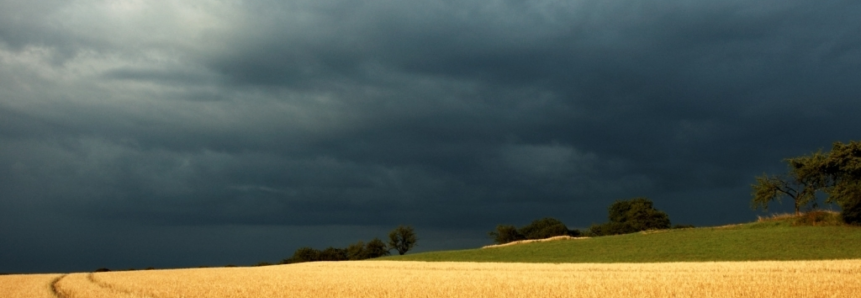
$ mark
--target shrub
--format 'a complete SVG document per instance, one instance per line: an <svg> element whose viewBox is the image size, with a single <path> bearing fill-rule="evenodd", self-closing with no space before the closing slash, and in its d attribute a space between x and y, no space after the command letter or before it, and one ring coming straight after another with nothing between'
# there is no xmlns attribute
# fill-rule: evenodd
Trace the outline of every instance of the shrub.
<svg viewBox="0 0 861 298"><path fill-rule="evenodd" d="M332 247L328 247L319 253L319 257L318 260L323 261L337 261L348 260L347 254L347 250L339 248Z"/></svg>
<svg viewBox="0 0 861 298"><path fill-rule="evenodd" d="M629 224L635 231L639 231L651 229L665 229L670 228L670 221L668 215L662 211L658 210L653 207L653 202L646 198L635 198L628 201L617 201L609 207L609 216L610 222L625 223Z"/></svg>
<svg viewBox="0 0 861 298"><path fill-rule="evenodd" d="M321 252L318 250L308 247L303 247L296 250L291 258L283 260L282 263L286 264L295 263L306 262L319 261Z"/></svg>
<svg viewBox="0 0 861 298"><path fill-rule="evenodd" d="M840 214L833 212L817 210L813 210L815 211L810 211L797 216L794 216L792 221L793 225L801 225L836 226L843 225L843 221L840 217Z"/></svg>
<svg viewBox="0 0 861 298"><path fill-rule="evenodd" d="M304 262L329 261L360 260L385 256L390 254L389 250L386 244L377 237L365 244L362 240L352 244L346 248L329 247L321 251L308 247L303 247L296 250L290 258L282 260L280 264L287 264ZM263 266L261 262L258 266Z"/></svg>
<svg viewBox="0 0 861 298"><path fill-rule="evenodd" d="M519 229L512 225L498 225L495 230L488 233L493 239L495 243L502 244L520 240L535 239L543 239L558 236L568 235L571 236L579 236L582 234L578 229L570 230L560 221L554 218L547 217L534 221L528 225L524 226Z"/></svg>
<svg viewBox="0 0 861 298"><path fill-rule="evenodd" d="M363 241L359 241L353 244L352 244L346 248L347 258L350 260L362 260L367 258L367 254L365 249L365 245Z"/></svg>
<svg viewBox="0 0 861 298"><path fill-rule="evenodd" d="M556 219L548 217L533 221L532 223L523 227L518 230L519 234L523 235L527 239L543 239L556 236L566 235L570 234L568 228L560 221Z"/></svg>
<svg viewBox="0 0 861 298"><path fill-rule="evenodd" d="M609 208L608 217L610 221L604 224L594 225L590 228L590 233L594 236L613 235L624 234L653 229L667 229L671 227L669 217L665 212L655 209L652 202L646 198L636 198L626 201L615 201Z"/></svg>
<svg viewBox="0 0 861 298"><path fill-rule="evenodd" d="M498 244L502 244L526 239L520 232L519 233L517 228L512 225L498 225L495 230L488 233L493 239L494 237L494 242Z"/></svg>
<svg viewBox="0 0 861 298"><path fill-rule="evenodd" d="M632 233L637 231L633 226L628 223L612 222L607 222L609 223L591 225L590 230L590 234L593 236L600 236L615 235Z"/></svg>

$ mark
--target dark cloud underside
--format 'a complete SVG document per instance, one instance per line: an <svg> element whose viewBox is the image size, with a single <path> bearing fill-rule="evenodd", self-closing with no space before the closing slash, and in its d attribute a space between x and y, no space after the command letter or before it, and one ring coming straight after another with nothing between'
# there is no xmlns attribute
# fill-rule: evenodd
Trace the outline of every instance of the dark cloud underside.
<svg viewBox="0 0 861 298"><path fill-rule="evenodd" d="M604 221L606 207L615 200L647 195L677 223L712 225L750 220L757 214L749 209L749 186L755 175L783 170L781 159L829 147L831 142L857 139L861 67L861 6L852 1L729 1L702 3L686 1L397 1L257 1L250 3L211 1L189 4L168 2L0 1L0 271L90 270L102 266L186 266L279 260L301 246L341 246L383 235L402 222L416 226L423 250L473 247L489 242L485 233L499 223L522 224L539 217L554 216L576 228Z"/></svg>

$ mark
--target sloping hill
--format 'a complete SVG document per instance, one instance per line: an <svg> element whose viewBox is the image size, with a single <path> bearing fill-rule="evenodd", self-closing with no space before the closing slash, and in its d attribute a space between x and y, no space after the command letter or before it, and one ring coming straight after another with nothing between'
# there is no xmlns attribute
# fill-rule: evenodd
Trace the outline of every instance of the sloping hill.
<svg viewBox="0 0 861 298"><path fill-rule="evenodd" d="M778 218L751 223L728 226L652 231L624 235L530 243L492 248L429 252L383 258L391 260L498 262L604 263L629 262L731 261L861 259L861 227L845 226L795 226L795 218Z"/></svg>

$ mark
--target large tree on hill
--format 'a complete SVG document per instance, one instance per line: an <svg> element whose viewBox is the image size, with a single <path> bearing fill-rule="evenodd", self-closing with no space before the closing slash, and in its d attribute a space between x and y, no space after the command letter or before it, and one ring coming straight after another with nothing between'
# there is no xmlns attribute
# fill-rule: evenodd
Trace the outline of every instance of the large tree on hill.
<svg viewBox="0 0 861 298"><path fill-rule="evenodd" d="M766 210L771 201L787 197L793 200L796 214L800 214L800 209L812 203L815 209L816 196L819 191L828 195L824 202L831 203L837 203L844 210L845 222L861 222L861 218L855 219L851 214L860 208L861 202L861 142L852 141L846 144L839 142L834 143L831 151L826 153L819 151L810 155L786 159L789 169L788 173L780 176L774 175L764 175L756 178L757 182L752 185L752 205L754 209L762 208Z"/></svg>
<svg viewBox="0 0 861 298"><path fill-rule="evenodd" d="M841 216L845 222L853 224L861 224L861 142L855 141L851 141L848 143L834 142L832 149L821 163L819 170L827 178L830 183L826 191L829 196L828 201L836 203L842 208Z"/></svg>
<svg viewBox="0 0 861 298"><path fill-rule="evenodd" d="M800 214L800 209L805 206L811 203L815 203L817 191L822 190L827 186L827 178L816 170L819 166L822 159L822 155L818 153L810 157L803 157L786 160L790 165L790 170L788 174L780 176L776 175L765 175L756 177L756 183L752 185L752 207L755 209L761 208L767 211L768 205L771 201L779 200L784 197L789 197L793 202L796 215Z"/></svg>
<svg viewBox="0 0 861 298"><path fill-rule="evenodd" d="M411 249L416 245L417 239L416 235L412 227L406 226L401 225L393 230L389 233L389 247L398 251L401 256Z"/></svg>

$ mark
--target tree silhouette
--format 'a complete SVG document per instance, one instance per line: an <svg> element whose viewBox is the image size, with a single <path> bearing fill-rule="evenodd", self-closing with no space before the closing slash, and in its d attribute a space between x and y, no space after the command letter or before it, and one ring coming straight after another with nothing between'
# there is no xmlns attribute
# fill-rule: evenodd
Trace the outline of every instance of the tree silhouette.
<svg viewBox="0 0 861 298"><path fill-rule="evenodd" d="M417 241L417 238L414 231L412 227L408 226L400 225L389 233L389 242L388 244L391 249L396 249L400 255L404 255L404 254L415 246Z"/></svg>

